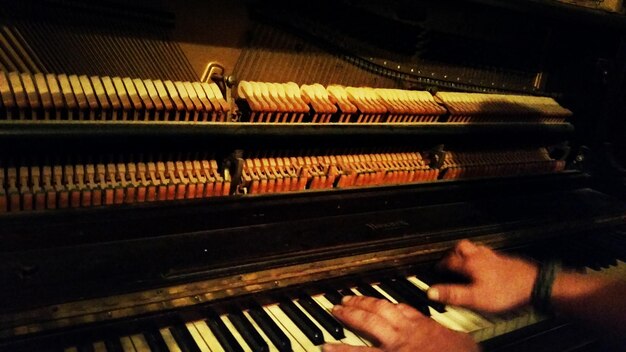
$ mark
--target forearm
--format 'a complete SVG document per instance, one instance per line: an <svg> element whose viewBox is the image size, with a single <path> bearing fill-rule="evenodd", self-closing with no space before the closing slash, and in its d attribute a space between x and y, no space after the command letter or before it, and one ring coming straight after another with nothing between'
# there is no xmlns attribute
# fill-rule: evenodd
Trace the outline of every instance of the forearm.
<svg viewBox="0 0 626 352"><path fill-rule="evenodd" d="M551 303L556 312L584 322L592 327L598 328L598 331L605 332L611 331L620 336L626 336L626 282L574 273L561 272L556 277L552 291Z"/></svg>

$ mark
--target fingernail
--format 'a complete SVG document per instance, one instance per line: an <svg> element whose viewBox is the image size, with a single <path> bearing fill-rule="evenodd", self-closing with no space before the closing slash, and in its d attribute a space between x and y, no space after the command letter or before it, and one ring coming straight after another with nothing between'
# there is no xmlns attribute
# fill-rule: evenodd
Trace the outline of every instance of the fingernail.
<svg viewBox="0 0 626 352"><path fill-rule="evenodd" d="M335 345L333 344L324 344L322 347L322 351L325 352L332 352L337 350Z"/></svg>
<svg viewBox="0 0 626 352"><path fill-rule="evenodd" d="M334 305L332 309L332 310L333 313L337 313L343 310L343 307L340 305Z"/></svg>
<svg viewBox="0 0 626 352"><path fill-rule="evenodd" d="M354 296L348 295L347 296L343 296L342 300L342 304L348 303L353 297Z"/></svg>
<svg viewBox="0 0 626 352"><path fill-rule="evenodd" d="M427 291L427 295L430 300L437 301L439 300L439 290L435 288L431 288Z"/></svg>

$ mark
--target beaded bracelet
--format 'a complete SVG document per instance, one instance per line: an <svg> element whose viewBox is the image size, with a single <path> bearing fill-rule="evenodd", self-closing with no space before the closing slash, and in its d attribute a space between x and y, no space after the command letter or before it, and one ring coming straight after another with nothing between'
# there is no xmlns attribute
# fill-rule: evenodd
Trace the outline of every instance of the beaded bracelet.
<svg viewBox="0 0 626 352"><path fill-rule="evenodd" d="M559 263L554 261L546 261L540 266L537 277L535 281L531 295L531 302L535 309L542 313L547 313L551 312L551 299L552 289L556 275L560 268Z"/></svg>

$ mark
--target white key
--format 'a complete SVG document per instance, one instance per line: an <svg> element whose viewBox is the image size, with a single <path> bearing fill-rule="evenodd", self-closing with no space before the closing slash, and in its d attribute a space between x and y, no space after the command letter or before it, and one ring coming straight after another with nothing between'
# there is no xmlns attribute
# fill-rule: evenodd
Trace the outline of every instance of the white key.
<svg viewBox="0 0 626 352"><path fill-rule="evenodd" d="M431 315L431 318L440 324L452 330L464 332L468 332L467 329L453 320L439 313L433 309L429 307L429 311ZM383 289L377 286L371 285L374 287L386 297L392 299L390 295ZM393 300L393 303L398 303L397 301Z"/></svg>
<svg viewBox="0 0 626 352"><path fill-rule="evenodd" d="M397 301L386 292L377 285L375 284L371 284L372 287L378 291L387 299L391 302L395 304L398 304L398 301Z"/></svg>
<svg viewBox="0 0 626 352"><path fill-rule="evenodd" d="M608 268L604 268L601 272L602 274L615 278L621 277L625 277L626 275L626 263L620 260L617 260L617 264Z"/></svg>
<svg viewBox="0 0 626 352"><path fill-rule="evenodd" d="M412 277L407 277L406 279L422 290L425 291L426 291L429 289L429 285L425 283L421 280L415 276L410 276Z"/></svg>
<svg viewBox="0 0 626 352"><path fill-rule="evenodd" d="M340 341L336 339L317 322L296 300L292 300L292 301L301 312L305 315L306 315L309 320L311 320L320 331L322 331L324 342L329 343L336 343L340 342Z"/></svg>
<svg viewBox="0 0 626 352"><path fill-rule="evenodd" d="M220 318L226 326L227 328L232 334L235 339L241 346L245 352L250 352L252 351L239 332L228 318L226 315L221 315Z"/></svg>
<svg viewBox="0 0 626 352"><path fill-rule="evenodd" d="M135 350L141 352L150 351L150 348L145 338L142 334L136 334L130 336L132 342L134 346Z"/></svg>
<svg viewBox="0 0 626 352"><path fill-rule="evenodd" d="M435 320L435 321L451 330L463 332L467 333L473 330L465 326L454 320L444 314L437 312L434 308L429 307L429 311L431 315L431 319Z"/></svg>
<svg viewBox="0 0 626 352"><path fill-rule="evenodd" d="M276 304L263 307L276 323L283 328L283 330L291 340L292 348L295 351L318 351L321 349L314 345L304 334L278 306L279 305Z"/></svg>
<svg viewBox="0 0 626 352"><path fill-rule="evenodd" d="M341 341L349 345L358 346L372 346L372 344L364 338L360 337L350 330L344 327L344 333L346 338ZM315 300L319 304L327 311L332 314L333 304L329 301L322 295L311 296Z"/></svg>
<svg viewBox="0 0 626 352"><path fill-rule="evenodd" d="M170 352L182 352L180 348L176 342L173 336L168 328L161 328L159 332L163 338Z"/></svg>
<svg viewBox="0 0 626 352"><path fill-rule="evenodd" d="M477 323L465 316L461 314L453 308L446 306L446 313L439 313L457 322L461 325L470 331L480 330L486 327Z"/></svg>
<svg viewBox="0 0 626 352"><path fill-rule="evenodd" d="M211 352L211 350L197 329L194 323L188 321L185 325L191 336L201 352Z"/></svg>
<svg viewBox="0 0 626 352"><path fill-rule="evenodd" d="M498 315L492 314L485 314L484 316L489 320L493 322L494 324L494 334L492 337L498 336L506 333L512 331L512 325L510 321L504 317Z"/></svg>
<svg viewBox="0 0 626 352"><path fill-rule="evenodd" d="M446 315L449 318L459 323L466 328L468 332L472 332L472 335L480 340L488 338L493 336L495 331L494 328L494 324L483 317L469 310L463 308L452 306L445 306L446 313L438 313ZM427 291L430 286L415 276L406 277L406 279L422 291Z"/></svg>
<svg viewBox="0 0 626 352"><path fill-rule="evenodd" d="M193 322L198 332L212 352L225 352L224 348L220 344L217 338L213 333L208 326L205 321L197 321Z"/></svg>
<svg viewBox="0 0 626 352"><path fill-rule="evenodd" d="M136 349L135 349L131 339L129 336L125 336L120 338L120 342L124 351L127 352L136 352Z"/></svg>
<svg viewBox="0 0 626 352"><path fill-rule="evenodd" d="M277 352L278 348L273 344L269 338L262 329L258 325L251 316L248 311L244 311L243 314L248 320L252 325L267 344L270 352Z"/></svg>
<svg viewBox="0 0 626 352"><path fill-rule="evenodd" d="M476 331L482 328L474 322L453 311L449 307L445 307L447 312L441 313L430 307L429 308L432 318L448 328L458 331L467 332ZM412 277L406 277L407 281L414 285L419 289L425 292L428 290L429 286L414 276Z"/></svg>
<svg viewBox="0 0 626 352"><path fill-rule="evenodd" d="M364 295L357 290L359 289L354 288L350 288L350 291L353 292L355 296L362 296Z"/></svg>
<svg viewBox="0 0 626 352"><path fill-rule="evenodd" d="M493 336L495 331L494 328L495 325L482 317L471 311L467 310L463 308L452 306L446 306L447 313L451 316L458 317L458 320L464 319L469 323L474 324L477 328L471 331L471 335L475 338L476 341L481 341L489 338Z"/></svg>
<svg viewBox="0 0 626 352"><path fill-rule="evenodd" d="M459 316L475 325L483 328L492 327L494 324L478 314L464 308L453 306L445 306L446 310L450 312L450 315ZM410 277L407 277L407 280L423 291L427 291L429 289L429 285L425 283L418 278L414 276Z"/></svg>

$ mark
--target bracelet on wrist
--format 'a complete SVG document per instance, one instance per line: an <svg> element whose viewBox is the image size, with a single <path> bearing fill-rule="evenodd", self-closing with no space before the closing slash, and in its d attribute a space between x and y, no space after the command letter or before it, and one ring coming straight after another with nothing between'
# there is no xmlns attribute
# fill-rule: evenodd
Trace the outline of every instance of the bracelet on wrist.
<svg viewBox="0 0 626 352"><path fill-rule="evenodd" d="M560 269L560 264L555 261L547 261L540 265L536 279L534 283L531 295L531 303L536 310L542 313L550 313L552 310L551 304L552 288L557 274Z"/></svg>

